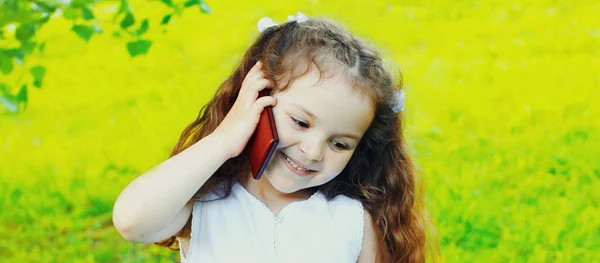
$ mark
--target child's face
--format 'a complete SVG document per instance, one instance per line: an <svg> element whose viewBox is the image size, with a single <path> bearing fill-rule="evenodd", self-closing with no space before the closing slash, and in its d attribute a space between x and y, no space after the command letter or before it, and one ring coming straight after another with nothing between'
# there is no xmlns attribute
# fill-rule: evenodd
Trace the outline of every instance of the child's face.
<svg viewBox="0 0 600 263"><path fill-rule="evenodd" d="M263 175L278 190L285 193L292 193L302 189L321 185L331 180L341 172L347 164L358 144L360 139L367 129L374 116L374 106L371 99L353 90L342 76L337 76L319 81L318 69L313 69L311 73L295 81L284 91L273 94L277 100L277 104L273 109L276 125L280 139L277 150Z"/></svg>

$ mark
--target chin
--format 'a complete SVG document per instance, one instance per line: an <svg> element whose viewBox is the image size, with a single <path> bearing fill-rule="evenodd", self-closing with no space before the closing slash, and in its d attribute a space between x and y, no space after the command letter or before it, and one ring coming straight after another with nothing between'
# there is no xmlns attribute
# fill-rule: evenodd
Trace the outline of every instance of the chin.
<svg viewBox="0 0 600 263"><path fill-rule="evenodd" d="M284 193L289 194L296 192L303 189L305 187L303 187L296 182L293 181L282 176L278 176L276 175L272 176L269 172L269 174L265 174L265 178L273 187L274 188L280 192Z"/></svg>
<svg viewBox="0 0 600 263"><path fill-rule="evenodd" d="M263 176L270 184L274 188L280 192L287 194L290 194L309 187L307 184L313 176L307 176L303 178L295 174L286 167L284 163L280 152L278 150L271 160L264 173Z"/></svg>

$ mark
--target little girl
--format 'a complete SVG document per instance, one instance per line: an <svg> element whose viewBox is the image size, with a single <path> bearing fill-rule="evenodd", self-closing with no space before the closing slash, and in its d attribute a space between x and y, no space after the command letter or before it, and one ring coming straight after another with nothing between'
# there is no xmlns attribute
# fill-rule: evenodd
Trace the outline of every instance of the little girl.
<svg viewBox="0 0 600 263"><path fill-rule="evenodd" d="M180 251L181 262L195 263L218 262L324 262L424 262L427 219L422 197L402 133L402 112L405 97L399 80L397 85L375 50L332 22L324 19L309 19L300 13L279 25L264 17L259 23L259 35L231 76L220 86L212 100L202 108L197 119L185 129L170 158L141 175L129 184L116 200L113 216L114 226L125 239L136 242L154 243ZM279 138L277 149L260 179L255 181L250 170L246 146L256 127L261 113L268 105L272 107ZM258 98L262 89L268 89L271 95Z"/></svg>

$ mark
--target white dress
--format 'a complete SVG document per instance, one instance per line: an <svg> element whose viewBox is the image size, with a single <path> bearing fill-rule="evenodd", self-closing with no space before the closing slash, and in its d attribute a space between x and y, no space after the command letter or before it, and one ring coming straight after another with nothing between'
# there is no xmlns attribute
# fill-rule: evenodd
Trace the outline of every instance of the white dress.
<svg viewBox="0 0 600 263"><path fill-rule="evenodd" d="M216 200L216 195L212 194L205 197L201 200L214 200L209 202L195 201L192 214L192 228L189 252L187 256L180 249L181 263L227 263L231 262L284 263L333 263L356 263L362 246L364 220L362 203L345 196L338 196L328 202L322 193L316 192L308 200L294 202L283 208L277 216L264 204L239 184L235 184L229 197L221 200Z"/></svg>

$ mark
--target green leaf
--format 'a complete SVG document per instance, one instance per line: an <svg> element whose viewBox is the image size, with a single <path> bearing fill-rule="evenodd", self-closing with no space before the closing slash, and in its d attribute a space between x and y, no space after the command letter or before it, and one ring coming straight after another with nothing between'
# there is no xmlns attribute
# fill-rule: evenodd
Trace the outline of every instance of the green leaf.
<svg viewBox="0 0 600 263"><path fill-rule="evenodd" d="M37 22L41 25L44 24L50 20L50 15L45 15Z"/></svg>
<svg viewBox="0 0 600 263"><path fill-rule="evenodd" d="M172 0L159 0L162 2L166 5L170 7L173 7L174 6Z"/></svg>
<svg viewBox="0 0 600 263"><path fill-rule="evenodd" d="M86 42L90 40L94 33L94 28L90 26L82 25L77 25L77 24L73 26L71 30L74 32L81 38Z"/></svg>
<svg viewBox="0 0 600 263"><path fill-rule="evenodd" d="M4 83L0 83L0 93L10 93L10 86L7 85L9 84Z"/></svg>
<svg viewBox="0 0 600 263"><path fill-rule="evenodd" d="M38 46L38 48L39 52L43 53L44 52L46 43L44 42L42 43Z"/></svg>
<svg viewBox="0 0 600 263"><path fill-rule="evenodd" d="M212 11L208 5L209 4L207 4L203 1L201 1L200 4L200 8L203 13L207 14L211 14L212 12Z"/></svg>
<svg viewBox="0 0 600 263"><path fill-rule="evenodd" d="M27 85L25 83L21 88L17 95L16 95L15 99L17 103L18 104L23 103L25 108L27 107L28 97L27 89Z"/></svg>
<svg viewBox="0 0 600 263"><path fill-rule="evenodd" d="M161 25L165 25L169 23L170 19L172 18L172 14L168 14L166 15L162 18Z"/></svg>
<svg viewBox="0 0 600 263"><path fill-rule="evenodd" d="M35 35L35 31L36 29L34 25L32 24L22 24L16 29L15 36L19 41L24 42L28 41L29 39Z"/></svg>
<svg viewBox="0 0 600 263"><path fill-rule="evenodd" d="M13 68L13 62L11 57L5 56L1 54L0 55L0 73L1 71L4 75L8 75L12 72Z"/></svg>
<svg viewBox="0 0 600 263"><path fill-rule="evenodd" d="M11 57L18 58L22 60L25 56L26 54L24 50L20 48L19 49L13 48L14 49L9 49L4 51L5 56ZM1 58L1 53L0 56Z"/></svg>
<svg viewBox="0 0 600 263"><path fill-rule="evenodd" d="M6 6L4 8L8 9L10 12L14 13L18 13L20 10L19 1L15 0L7 0L5 1L1 1L3 2L2 4Z"/></svg>
<svg viewBox="0 0 600 263"><path fill-rule="evenodd" d="M134 57L142 54L146 54L152 44L152 42L147 40L137 40L139 41L128 42L126 46L129 53L131 57Z"/></svg>
<svg viewBox="0 0 600 263"><path fill-rule="evenodd" d="M82 16L83 19L88 21L93 19L96 17L93 14L93 13L89 8L84 6L84 7L81 8Z"/></svg>
<svg viewBox="0 0 600 263"><path fill-rule="evenodd" d="M133 15L131 12L127 12L123 20L121 21L120 26L122 29L126 29L135 24L135 20Z"/></svg>
<svg viewBox="0 0 600 263"><path fill-rule="evenodd" d="M34 79L33 84L36 88L40 89L42 85L42 81L40 80L35 80Z"/></svg>
<svg viewBox="0 0 600 263"><path fill-rule="evenodd" d="M37 43L33 41L24 41L26 42L22 42L21 45L20 49L27 53L32 53L37 45Z"/></svg>
<svg viewBox="0 0 600 263"><path fill-rule="evenodd" d="M199 0L189 0L184 3L184 7L190 7L200 3Z"/></svg>
<svg viewBox="0 0 600 263"><path fill-rule="evenodd" d="M75 20L80 17L80 10L71 6L70 6L63 10L63 17L68 20Z"/></svg>
<svg viewBox="0 0 600 263"><path fill-rule="evenodd" d="M2 68L6 67L6 70L8 70L8 66L7 65L3 65L4 61L10 62L14 58L17 63L17 64L22 65L22 62L26 54L26 52L22 47L20 48L16 48L8 49L4 50L0 49L0 68Z"/></svg>
<svg viewBox="0 0 600 263"><path fill-rule="evenodd" d="M6 109L10 112L16 113L19 109L18 106L18 102L15 97L9 94L2 94L0 97L0 104Z"/></svg>
<svg viewBox="0 0 600 263"><path fill-rule="evenodd" d="M55 11L57 7L56 5L51 5L55 3L46 3L46 1L35 1L36 6L37 4L37 9L42 12L47 14L50 15L55 12Z"/></svg>
<svg viewBox="0 0 600 263"><path fill-rule="evenodd" d="M149 26L148 19L144 19L139 28L137 29L136 34L137 36L141 36L143 34L148 31Z"/></svg>
<svg viewBox="0 0 600 263"><path fill-rule="evenodd" d="M0 16L2 22L7 21L15 22L19 25L30 25L34 26L39 23L43 24L43 20L49 16L47 14L39 12L28 11L24 10L20 10L15 14L4 16L4 11L0 11L0 12L4 17ZM0 10L2 10L1 5L0 3Z"/></svg>
<svg viewBox="0 0 600 263"><path fill-rule="evenodd" d="M129 5L128 0L121 0L120 3L119 9L117 13L117 15L128 12L130 10L130 6Z"/></svg>
<svg viewBox="0 0 600 263"><path fill-rule="evenodd" d="M31 73L34 79L34 86L38 87L36 88L41 88L42 83L43 79L45 76L46 72L46 68L42 66L35 66L30 69L30 73Z"/></svg>
<svg viewBox="0 0 600 263"><path fill-rule="evenodd" d="M120 0L119 9L115 13L113 17L113 22L115 22L118 17L122 14L127 12L131 10L128 0Z"/></svg>
<svg viewBox="0 0 600 263"><path fill-rule="evenodd" d="M202 0L189 0L184 3L184 7L188 8L189 7L198 5L199 6L201 11L206 14L210 14L212 12L209 6Z"/></svg>
<svg viewBox="0 0 600 263"><path fill-rule="evenodd" d="M47 71L45 67L40 65L37 65L30 68L30 72L33 78L36 79L42 79L45 77L46 71Z"/></svg>

